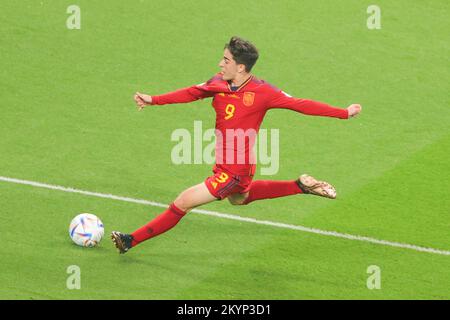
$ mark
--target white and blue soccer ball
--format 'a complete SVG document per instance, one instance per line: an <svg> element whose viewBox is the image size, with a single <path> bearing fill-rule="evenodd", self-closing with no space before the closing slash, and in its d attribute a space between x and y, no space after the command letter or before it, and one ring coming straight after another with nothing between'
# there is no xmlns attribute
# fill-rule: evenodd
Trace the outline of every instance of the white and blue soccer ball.
<svg viewBox="0 0 450 320"><path fill-rule="evenodd" d="M80 246L87 247L93 247L99 244L104 235L104 227L102 221L95 215L87 213L81 213L74 218L71 222L69 228L69 234L74 243Z"/></svg>

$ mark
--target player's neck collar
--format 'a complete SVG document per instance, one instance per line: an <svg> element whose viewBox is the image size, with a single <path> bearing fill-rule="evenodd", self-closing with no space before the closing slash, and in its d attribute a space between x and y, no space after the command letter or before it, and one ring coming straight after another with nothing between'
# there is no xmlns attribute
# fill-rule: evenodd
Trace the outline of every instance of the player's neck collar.
<svg viewBox="0 0 450 320"><path fill-rule="evenodd" d="M238 91L244 87L246 85L253 79L253 75L250 75L243 83L238 86L232 86L232 82L231 81L227 81L229 91Z"/></svg>

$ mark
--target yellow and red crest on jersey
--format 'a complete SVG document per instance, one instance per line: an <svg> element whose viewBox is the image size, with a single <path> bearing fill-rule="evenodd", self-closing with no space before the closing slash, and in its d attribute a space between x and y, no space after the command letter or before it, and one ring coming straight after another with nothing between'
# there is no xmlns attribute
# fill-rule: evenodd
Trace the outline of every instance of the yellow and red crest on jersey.
<svg viewBox="0 0 450 320"><path fill-rule="evenodd" d="M243 99L243 104L246 106L252 106L254 102L255 94L254 92L244 92Z"/></svg>

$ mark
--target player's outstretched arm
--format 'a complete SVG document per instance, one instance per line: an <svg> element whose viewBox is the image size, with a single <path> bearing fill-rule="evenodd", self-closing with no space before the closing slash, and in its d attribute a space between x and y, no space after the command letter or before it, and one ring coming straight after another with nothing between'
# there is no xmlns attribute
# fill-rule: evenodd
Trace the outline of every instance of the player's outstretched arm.
<svg viewBox="0 0 450 320"><path fill-rule="evenodd" d="M196 85L181 89L175 91L160 95L152 95L152 96L138 92L134 95L134 99L137 105L139 110L141 110L145 107L149 105L163 105L170 104L187 103L201 99L214 96L214 92L210 90L208 86L204 84Z"/></svg>
<svg viewBox="0 0 450 320"><path fill-rule="evenodd" d="M317 116L331 117L343 119L348 119L355 116L361 112L361 106L358 104L351 104L347 109L341 108L337 108L328 104L320 102L307 99L295 98L288 95L282 91L277 91L279 92L275 92L269 104L269 108L277 108L288 109L308 115Z"/></svg>

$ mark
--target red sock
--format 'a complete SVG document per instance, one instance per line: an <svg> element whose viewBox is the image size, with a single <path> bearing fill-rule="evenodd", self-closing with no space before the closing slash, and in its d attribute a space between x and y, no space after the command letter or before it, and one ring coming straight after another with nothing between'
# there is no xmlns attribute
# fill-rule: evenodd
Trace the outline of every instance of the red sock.
<svg viewBox="0 0 450 320"><path fill-rule="evenodd" d="M175 226L181 219L186 213L177 207L172 203L166 211L159 215L147 224L135 231L131 235L133 236L132 247L133 247L142 242L158 235L167 231Z"/></svg>
<svg viewBox="0 0 450 320"><path fill-rule="evenodd" d="M256 200L277 198L296 194L303 193L295 180L289 181L279 181L261 180L253 181L251 184L248 197L243 204L247 204Z"/></svg>

